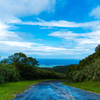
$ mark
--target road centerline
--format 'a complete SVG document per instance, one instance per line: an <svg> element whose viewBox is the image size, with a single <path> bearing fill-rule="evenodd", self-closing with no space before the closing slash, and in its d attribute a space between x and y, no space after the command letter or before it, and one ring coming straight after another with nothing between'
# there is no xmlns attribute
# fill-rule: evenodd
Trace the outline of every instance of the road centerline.
<svg viewBox="0 0 100 100"><path fill-rule="evenodd" d="M77 99L75 99L71 96L65 92L65 91L54 85L50 82L50 84L58 89L69 96L71 99L75 100Z"/></svg>

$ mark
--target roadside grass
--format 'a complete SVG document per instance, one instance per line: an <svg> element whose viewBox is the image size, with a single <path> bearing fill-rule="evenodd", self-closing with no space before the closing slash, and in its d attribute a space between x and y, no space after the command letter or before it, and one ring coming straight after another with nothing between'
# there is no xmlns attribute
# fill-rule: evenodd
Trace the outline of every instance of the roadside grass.
<svg viewBox="0 0 100 100"><path fill-rule="evenodd" d="M0 100L10 100L14 98L15 97L14 94L16 94L24 92L24 90L28 89L28 86L33 85L40 82L44 81L57 80L59 79L41 79L41 80L27 81L13 82L2 84L0 84Z"/></svg>
<svg viewBox="0 0 100 100"><path fill-rule="evenodd" d="M100 94L100 81L85 81L87 82L77 83L67 82L63 82L62 84L74 87L85 90L91 92L92 92Z"/></svg>

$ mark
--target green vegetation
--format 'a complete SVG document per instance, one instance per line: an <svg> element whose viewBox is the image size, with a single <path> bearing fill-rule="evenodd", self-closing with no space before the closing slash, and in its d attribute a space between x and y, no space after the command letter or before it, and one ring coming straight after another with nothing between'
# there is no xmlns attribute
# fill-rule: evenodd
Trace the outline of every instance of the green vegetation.
<svg viewBox="0 0 100 100"><path fill-rule="evenodd" d="M51 68L47 68L43 67L45 68L39 68L42 69L50 71L53 71L59 73L66 74L66 71L71 67L76 66L73 64L70 65L58 66Z"/></svg>
<svg viewBox="0 0 100 100"><path fill-rule="evenodd" d="M95 53L87 57L79 62L79 65L76 65L72 67L70 67L66 74L67 79L68 79L74 82L80 82L92 80L95 81L100 81L100 46L96 47Z"/></svg>
<svg viewBox="0 0 100 100"><path fill-rule="evenodd" d="M43 80L36 80L39 79L43 79L47 80L52 79L64 79L65 77L65 75L59 74L53 71L49 71L40 69L36 67L38 65L38 61L34 58L30 57L27 57L25 54L21 53L15 53L14 55L10 56L6 59L3 59L0 63L0 100L10 100L15 96L11 94L16 94L22 92L26 89L27 89L27 86L38 83L38 82L45 81ZM29 81L26 81L27 80ZM21 82L18 82L19 81Z"/></svg>
<svg viewBox="0 0 100 100"><path fill-rule="evenodd" d="M44 79L46 80L43 79L41 80L27 81L13 82L8 83L0 84L0 100L10 100L14 98L15 97L14 94L16 94L24 92L24 90L28 89L28 86L33 85L39 82L50 80L55 80L53 79Z"/></svg>
<svg viewBox="0 0 100 100"><path fill-rule="evenodd" d="M0 83L4 83L14 81L19 81L20 79L20 74L14 66L15 65L6 64L8 65L3 64L5 65L1 65L0 68Z"/></svg>
<svg viewBox="0 0 100 100"><path fill-rule="evenodd" d="M95 53L91 54L93 55L90 55L84 59L80 61L78 65L59 66L57 66L53 68L41 68L35 67L38 65L38 61L34 58L30 57L27 57L25 54L21 53L15 53L14 55L10 56L6 59L2 60L0 63L0 96L1 96L0 100L9 100L14 97L12 94L16 94L22 92L23 92L23 90L27 89L27 86L40 82L44 80L36 80L39 79L66 79L71 81L71 83L65 82L62 84L68 85L79 88L90 91L98 93L100 93L100 57L100 45L98 45L95 50ZM66 76L65 76L64 72L65 73L66 71ZM21 82L16 82L16 81L20 81ZM28 80L30 81L25 81ZM6 83L9 82L11 83ZM34 81L35 80L37 81Z"/></svg>
<svg viewBox="0 0 100 100"><path fill-rule="evenodd" d="M95 50L95 53L91 54L93 55L90 55L84 59L80 61L78 65L74 65L68 66L65 68L65 65L64 67L60 66L59 68L59 66L54 68L50 68L50 70L54 70L53 71L65 73L64 70L68 71L66 73L66 78L71 81L71 83L65 82L63 82L63 84L75 87L89 91L96 92L94 93L99 93L100 95L100 45L98 45ZM67 67L69 69L66 69Z"/></svg>
<svg viewBox="0 0 100 100"><path fill-rule="evenodd" d="M100 81L88 81L84 82L81 83L79 81L78 83L74 83L70 82L72 83L67 82L63 82L62 84L71 86L82 89L88 91L96 93L99 93L100 95Z"/></svg>
<svg viewBox="0 0 100 100"><path fill-rule="evenodd" d="M89 91L96 92L94 93L99 93L100 95L100 45L98 45L95 50L95 53L91 54L93 55L90 55L84 59L80 61L78 65L75 65L71 67L67 70L66 75L67 79L71 81L72 82L63 82L63 84L75 87Z"/></svg>
<svg viewBox="0 0 100 100"><path fill-rule="evenodd" d="M40 69L36 67L38 64L38 62L35 58L29 57L28 58L25 54L21 53L15 53L14 55L10 56L6 59L2 60L0 63L0 83L14 82L16 81L27 80L42 79L61 79L65 78L65 75L56 73L53 71L49 71Z"/></svg>

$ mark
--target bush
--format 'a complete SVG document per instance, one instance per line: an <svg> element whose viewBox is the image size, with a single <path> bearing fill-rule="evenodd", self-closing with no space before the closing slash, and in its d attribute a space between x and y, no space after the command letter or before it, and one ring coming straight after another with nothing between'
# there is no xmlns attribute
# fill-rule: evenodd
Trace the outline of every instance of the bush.
<svg viewBox="0 0 100 100"><path fill-rule="evenodd" d="M0 68L0 83L12 82L17 81L20 79L20 75L18 71L14 65L6 64L8 65L1 65Z"/></svg>
<svg viewBox="0 0 100 100"><path fill-rule="evenodd" d="M38 65L38 61L34 58L30 57L28 57L24 54L22 53L16 53L13 55L8 57L8 59L3 59L5 60L0 61L0 83L12 82L20 80L27 80L42 79L61 79L66 77L62 74L59 74L55 72L51 71L48 71L37 68L36 65Z"/></svg>

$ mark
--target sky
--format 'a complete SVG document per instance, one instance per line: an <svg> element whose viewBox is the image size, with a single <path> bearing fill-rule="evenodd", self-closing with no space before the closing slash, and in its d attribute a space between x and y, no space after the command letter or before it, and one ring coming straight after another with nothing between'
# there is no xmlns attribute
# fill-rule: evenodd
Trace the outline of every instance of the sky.
<svg viewBox="0 0 100 100"><path fill-rule="evenodd" d="M100 45L100 0L0 0L0 52L1 58L5 58L15 53L21 52L27 54L25 55L30 56L34 58L43 59L82 59L95 52L95 48L99 43Z"/></svg>

